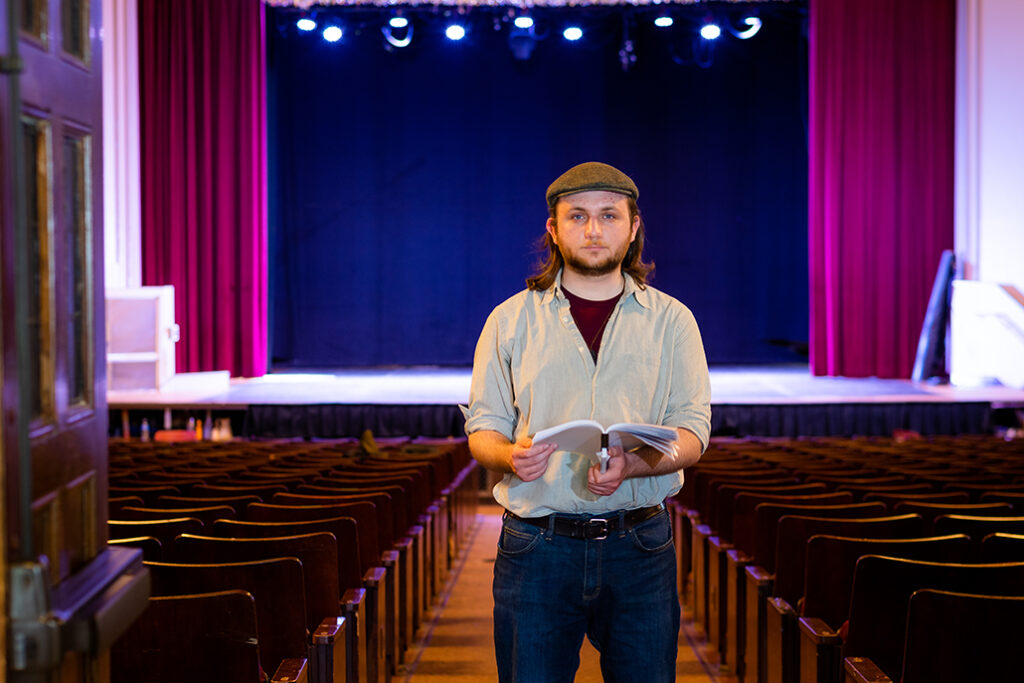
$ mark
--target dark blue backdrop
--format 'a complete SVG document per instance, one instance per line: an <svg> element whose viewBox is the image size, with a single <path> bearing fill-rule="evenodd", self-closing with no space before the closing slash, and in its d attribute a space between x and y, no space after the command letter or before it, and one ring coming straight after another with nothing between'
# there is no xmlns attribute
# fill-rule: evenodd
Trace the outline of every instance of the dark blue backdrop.
<svg viewBox="0 0 1024 683"><path fill-rule="evenodd" d="M697 317L711 363L758 363L804 360L798 353L771 340L806 341L808 323L806 181L806 42L798 3L762 10L764 29L750 41L723 35L710 54L694 53L691 37L702 14L676 6L678 22L669 29L656 29L641 8L536 10L540 39L529 61L515 60L507 42L509 25L502 10L472 9L469 34L460 44L445 40L440 14L412 14L415 36L410 48L385 51L380 26L388 15L373 9L336 10L334 15L345 28L343 41L333 45L293 29L294 12L268 8L271 286L271 349L273 366L326 367L471 363L476 337L490 309L522 288L538 257L534 247L547 219L544 189L564 169L586 160L603 160L628 172L638 184L648 240L647 255L657 263L653 284L687 304ZM587 36L574 45L561 39L560 28L569 16L580 19ZM632 40L636 62L624 71L619 54L625 38Z"/></svg>

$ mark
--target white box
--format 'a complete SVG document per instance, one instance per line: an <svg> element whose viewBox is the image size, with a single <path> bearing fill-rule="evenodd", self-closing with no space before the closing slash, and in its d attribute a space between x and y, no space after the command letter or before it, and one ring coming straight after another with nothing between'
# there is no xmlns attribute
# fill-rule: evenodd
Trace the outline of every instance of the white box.
<svg viewBox="0 0 1024 683"><path fill-rule="evenodd" d="M169 285L106 291L106 325L108 376L108 391L158 389L175 375L175 344L179 338L179 327L174 321L174 287Z"/></svg>
<svg viewBox="0 0 1024 683"><path fill-rule="evenodd" d="M959 280L954 282L951 306L951 383L956 386L984 386L998 383L1004 386L1024 389L1024 297L1012 286L989 282Z"/></svg>

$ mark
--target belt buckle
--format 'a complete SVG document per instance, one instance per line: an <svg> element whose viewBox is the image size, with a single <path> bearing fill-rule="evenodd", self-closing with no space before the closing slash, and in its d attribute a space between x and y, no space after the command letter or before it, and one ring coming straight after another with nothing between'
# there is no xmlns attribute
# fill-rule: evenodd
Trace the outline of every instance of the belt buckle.
<svg viewBox="0 0 1024 683"><path fill-rule="evenodd" d="M608 525L608 520L604 518L592 518L587 520L586 525L588 529L592 528L591 525L600 525L597 532L599 535L593 537L589 540L602 540L607 538L609 530Z"/></svg>

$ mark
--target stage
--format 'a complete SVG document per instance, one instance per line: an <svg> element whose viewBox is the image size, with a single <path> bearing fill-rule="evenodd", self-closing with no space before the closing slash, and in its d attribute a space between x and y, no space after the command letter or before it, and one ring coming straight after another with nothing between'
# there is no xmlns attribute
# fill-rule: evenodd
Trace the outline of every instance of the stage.
<svg viewBox="0 0 1024 683"><path fill-rule="evenodd" d="M186 373L177 375L159 391L108 391L113 434L127 421L135 433L143 415L155 426L176 426L189 415L204 419L230 416L235 435L259 438L334 438L357 435L370 428L378 436L461 436L463 421L458 405L468 401L470 368L398 367L370 369L279 371L258 378L229 379L226 373ZM922 434L989 433L1016 409L1024 409L1024 390L997 386L969 388L901 380L812 377L806 365L711 367L713 434L746 436L889 435L896 430L911 430Z"/></svg>

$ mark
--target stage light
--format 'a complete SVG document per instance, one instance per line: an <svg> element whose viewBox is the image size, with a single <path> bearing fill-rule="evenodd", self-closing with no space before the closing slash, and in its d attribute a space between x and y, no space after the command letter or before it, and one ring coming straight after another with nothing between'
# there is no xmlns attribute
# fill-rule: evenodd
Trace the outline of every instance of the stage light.
<svg viewBox="0 0 1024 683"><path fill-rule="evenodd" d="M661 28L666 28L672 26L674 22L673 18L669 16L658 16L654 21L654 26Z"/></svg>
<svg viewBox="0 0 1024 683"><path fill-rule="evenodd" d="M408 47L411 43L413 35L413 26L404 17L393 17L388 24L381 27L382 33L389 46L400 48ZM404 33L404 37L399 38L395 36L396 29L400 36ZM401 20L397 22L399 26L395 26L396 20ZM390 47L384 48L390 50Z"/></svg>
<svg viewBox="0 0 1024 683"><path fill-rule="evenodd" d="M571 26L564 29L563 36L566 40L571 41L576 41L582 38L583 32L581 28L575 26Z"/></svg>
<svg viewBox="0 0 1024 683"><path fill-rule="evenodd" d="M453 41L458 41L463 39L466 34L465 28L459 24L450 24L445 30L445 34L447 38Z"/></svg>
<svg viewBox="0 0 1024 683"><path fill-rule="evenodd" d="M532 18L528 16L519 16L514 19L513 23L516 28L523 29L529 29L534 26L534 22Z"/></svg>
<svg viewBox="0 0 1024 683"><path fill-rule="evenodd" d="M749 39L759 32L762 26L762 22L760 18L753 16L748 16L743 18L742 23L748 27L744 30L739 31L735 30L730 27L730 32L739 39Z"/></svg>
<svg viewBox="0 0 1024 683"><path fill-rule="evenodd" d="M316 22L312 18L306 17L301 17L296 23L297 28L302 31L307 32L315 30L317 26Z"/></svg>
<svg viewBox="0 0 1024 683"><path fill-rule="evenodd" d="M325 28L322 34L324 39L329 42L336 42L340 40L343 34L342 28L332 25Z"/></svg>
<svg viewBox="0 0 1024 683"><path fill-rule="evenodd" d="M721 36L721 28L716 24L712 22L708 22L701 27L700 32L701 37L708 41L715 40Z"/></svg>

